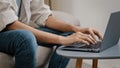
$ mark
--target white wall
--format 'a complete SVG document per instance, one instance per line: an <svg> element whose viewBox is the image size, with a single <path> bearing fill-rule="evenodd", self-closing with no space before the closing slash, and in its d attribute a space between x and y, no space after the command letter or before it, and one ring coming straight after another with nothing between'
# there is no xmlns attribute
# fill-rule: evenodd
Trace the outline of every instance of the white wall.
<svg viewBox="0 0 120 68"><path fill-rule="evenodd" d="M82 27L90 27L97 28L100 32L104 34L104 30L106 27L106 25L109 19L110 13L115 11L119 11L120 9L120 0L52 0L53 2L52 1L53 5L53 9L59 10L70 13L71 14L72 14L80 20Z"/></svg>

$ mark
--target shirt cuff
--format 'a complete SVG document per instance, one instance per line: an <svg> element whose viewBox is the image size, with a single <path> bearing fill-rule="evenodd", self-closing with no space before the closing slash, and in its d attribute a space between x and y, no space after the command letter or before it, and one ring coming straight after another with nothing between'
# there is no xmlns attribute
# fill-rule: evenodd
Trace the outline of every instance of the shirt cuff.
<svg viewBox="0 0 120 68"><path fill-rule="evenodd" d="M46 21L48 18L52 13L51 11L47 11L49 12L44 12L42 15L36 22L38 25L45 26L46 22Z"/></svg>
<svg viewBox="0 0 120 68"><path fill-rule="evenodd" d="M16 20L18 20L18 18L14 11L11 9L12 10L1 12L0 15L0 31L4 29L6 26L7 25L14 22Z"/></svg>

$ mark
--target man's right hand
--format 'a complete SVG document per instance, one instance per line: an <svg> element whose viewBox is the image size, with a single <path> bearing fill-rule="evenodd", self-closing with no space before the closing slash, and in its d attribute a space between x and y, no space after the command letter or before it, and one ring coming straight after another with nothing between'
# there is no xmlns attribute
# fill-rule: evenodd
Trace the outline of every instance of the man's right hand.
<svg viewBox="0 0 120 68"><path fill-rule="evenodd" d="M85 34L81 32L76 32L78 33L75 33L71 35L64 37L62 37L60 41L61 41L61 44L66 44L64 45L75 43L75 42L79 42L87 44L87 45L92 44L96 44L96 42L92 36L88 34Z"/></svg>

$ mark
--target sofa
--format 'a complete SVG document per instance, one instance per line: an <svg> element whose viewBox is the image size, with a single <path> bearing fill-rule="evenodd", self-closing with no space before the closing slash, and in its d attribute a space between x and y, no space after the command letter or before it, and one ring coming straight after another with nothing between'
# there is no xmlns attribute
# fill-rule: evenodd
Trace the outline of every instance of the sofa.
<svg viewBox="0 0 120 68"><path fill-rule="evenodd" d="M46 64L49 64L49 59L51 55L54 50L54 48L49 48L41 46L38 46L37 53L37 68L44 68L48 65ZM78 26L80 26L80 24L79 20L74 17L71 15L67 13L59 11L51 11L53 12L53 16L56 17L56 18L66 22L67 23L72 24ZM11 56L7 54L0 52L0 68L13 68L14 66L14 57Z"/></svg>

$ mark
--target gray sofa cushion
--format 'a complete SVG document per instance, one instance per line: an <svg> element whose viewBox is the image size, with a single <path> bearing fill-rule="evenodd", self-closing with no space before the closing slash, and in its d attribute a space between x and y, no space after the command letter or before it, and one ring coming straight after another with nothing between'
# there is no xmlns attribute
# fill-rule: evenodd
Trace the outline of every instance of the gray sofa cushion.
<svg viewBox="0 0 120 68"><path fill-rule="evenodd" d="M4 53L0 52L0 68L13 68L14 63L13 60L12 56L8 55Z"/></svg>

